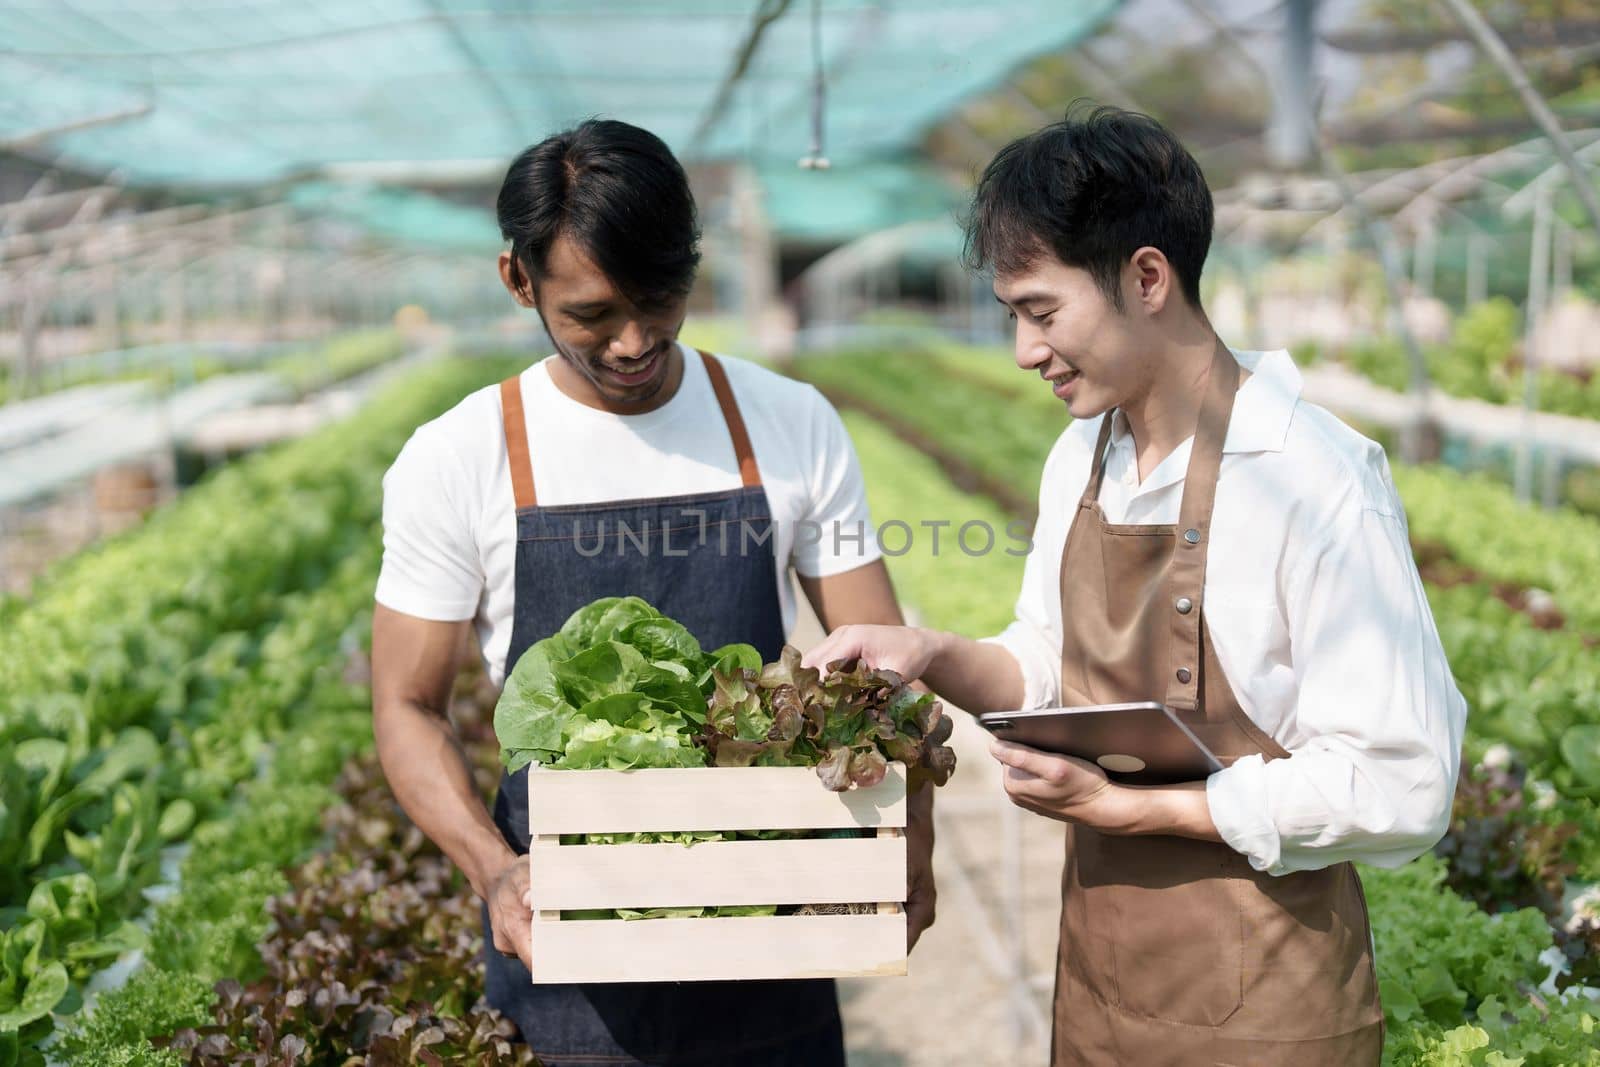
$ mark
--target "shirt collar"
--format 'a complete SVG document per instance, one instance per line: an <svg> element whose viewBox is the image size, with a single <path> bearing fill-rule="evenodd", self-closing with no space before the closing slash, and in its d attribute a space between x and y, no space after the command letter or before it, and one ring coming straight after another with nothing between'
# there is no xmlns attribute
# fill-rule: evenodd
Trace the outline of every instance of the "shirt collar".
<svg viewBox="0 0 1600 1067"><path fill-rule="evenodd" d="M1304 383L1287 350L1259 351L1231 351L1241 366L1252 374L1241 386L1235 400L1223 449L1224 454L1281 451ZM1119 408L1112 413L1111 448L1119 447L1130 437L1126 419Z"/></svg>

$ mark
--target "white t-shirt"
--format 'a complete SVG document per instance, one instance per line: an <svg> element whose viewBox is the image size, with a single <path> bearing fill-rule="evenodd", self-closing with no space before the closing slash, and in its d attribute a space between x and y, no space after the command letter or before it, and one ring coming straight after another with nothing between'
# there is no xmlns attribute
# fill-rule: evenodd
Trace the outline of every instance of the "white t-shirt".
<svg viewBox="0 0 1600 1067"><path fill-rule="evenodd" d="M416 430L383 480L384 553L375 599L392 610L430 620L474 620L488 673L497 685L504 677L514 598L516 520L498 385L476 391L446 413ZM521 382L533 474L539 505L569 505L731 490L741 485L731 439L701 359L684 347L684 375L679 389L664 406L642 415L616 415L585 406L561 392L549 375L549 357L522 372ZM788 569L808 577L825 577L854 569L880 558L858 461L840 417L815 388L742 360L720 358L745 423L773 517L778 589L786 631L795 615Z"/></svg>

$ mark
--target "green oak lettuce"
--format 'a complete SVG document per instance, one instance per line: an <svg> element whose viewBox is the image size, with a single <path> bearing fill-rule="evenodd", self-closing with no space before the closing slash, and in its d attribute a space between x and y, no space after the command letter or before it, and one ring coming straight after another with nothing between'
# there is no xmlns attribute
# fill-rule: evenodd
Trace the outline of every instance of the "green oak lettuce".
<svg viewBox="0 0 1600 1067"><path fill-rule="evenodd" d="M943 785L955 767L955 753L944 744L953 729L939 702L929 694L915 691L896 673L851 662L833 662L826 673L802 666L799 651L786 646L779 661L760 668L713 672L714 691L700 736L716 766L815 766L825 787L839 792L855 785L870 787L884 780L889 760L905 762L914 788L926 781Z"/></svg>
<svg viewBox="0 0 1600 1067"><path fill-rule="evenodd" d="M952 726L931 694L916 692L896 674L851 662L831 663L826 673L802 666L799 651L787 646L777 663L764 664L756 648L739 643L706 653L687 629L635 596L598 599L571 615L558 632L530 647L509 675L493 720L504 765L513 772L534 762L567 769L724 766L814 766L825 787L837 791L882 782L890 760L907 764L914 788L926 780L941 785L954 769L955 755L945 744Z"/></svg>

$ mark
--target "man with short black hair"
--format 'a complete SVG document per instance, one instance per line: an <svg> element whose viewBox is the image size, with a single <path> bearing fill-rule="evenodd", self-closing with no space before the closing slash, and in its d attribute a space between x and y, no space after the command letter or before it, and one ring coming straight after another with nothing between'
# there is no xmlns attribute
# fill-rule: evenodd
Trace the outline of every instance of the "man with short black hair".
<svg viewBox="0 0 1600 1067"><path fill-rule="evenodd" d="M970 712L1147 701L1164 702L1225 766L1201 783L1141 787L1113 782L1096 764L997 741L992 745L1014 803L1068 824L1052 1055L1056 1065L1377 1064L1383 1029L1367 914L1353 860L1396 867L1430 848L1448 825L1466 709L1453 681L1410 550L1405 519L1382 449L1300 395L1301 379L1286 352L1230 352L1201 309L1199 282L1212 231L1212 199L1197 163L1171 134L1150 118L1109 108L1073 109L1064 120L1005 147L982 174L968 231L971 265L993 268L995 294L1016 322L1015 362L1048 382L1076 420L1055 443L1042 476L1039 520L1012 626L989 641L902 627L843 627L809 654L812 663L853 655L917 679Z"/></svg>
<svg viewBox="0 0 1600 1067"><path fill-rule="evenodd" d="M683 169L658 137L626 123L596 119L534 145L512 163L499 196L498 214L509 249L499 255L499 275L513 301L539 314L556 351L515 377L476 393L416 432L384 479L385 544L373 629L374 720L379 756L399 801L418 826L459 866L484 904L488 1001L510 1017L545 1066L682 1063L708 1067L843 1067L844 1055L836 995L831 981L533 986L530 969L527 769L503 777L492 816L479 799L445 711L463 640L474 625L490 677L499 684L531 644L557 631L573 611L602 596L639 596L684 624L706 649L744 641L775 662L794 614L789 581L791 569L823 625L902 621L868 518L859 466L839 416L815 389L752 364L686 349L677 340L699 256L694 202ZM908 927L912 941L933 919L931 788L910 798Z"/></svg>

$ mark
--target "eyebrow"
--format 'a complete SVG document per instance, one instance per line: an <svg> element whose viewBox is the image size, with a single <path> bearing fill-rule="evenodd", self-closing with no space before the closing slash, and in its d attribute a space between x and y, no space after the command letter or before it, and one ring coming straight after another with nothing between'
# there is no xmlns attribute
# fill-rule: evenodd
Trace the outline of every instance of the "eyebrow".
<svg viewBox="0 0 1600 1067"><path fill-rule="evenodd" d="M562 304L561 311L568 313L582 313L609 310L612 306L611 301L601 300L592 300L574 303Z"/></svg>
<svg viewBox="0 0 1600 1067"><path fill-rule="evenodd" d="M1019 295L1012 301L1007 301L995 293L995 299L1003 306L1012 307L1020 305L1042 302L1047 302L1052 298L1052 294L1038 291L1029 291Z"/></svg>

